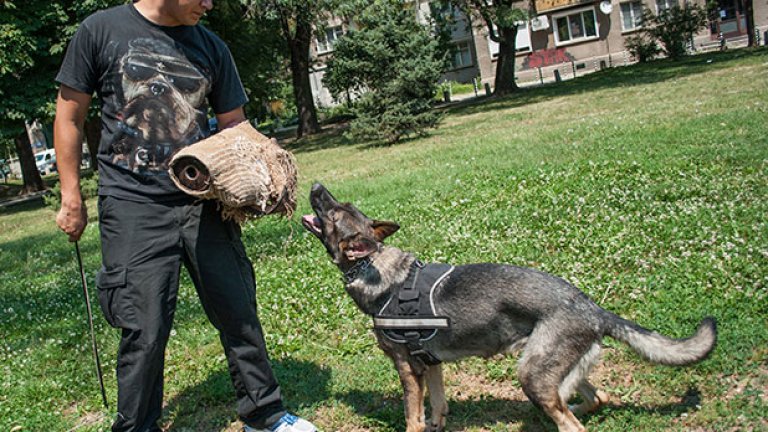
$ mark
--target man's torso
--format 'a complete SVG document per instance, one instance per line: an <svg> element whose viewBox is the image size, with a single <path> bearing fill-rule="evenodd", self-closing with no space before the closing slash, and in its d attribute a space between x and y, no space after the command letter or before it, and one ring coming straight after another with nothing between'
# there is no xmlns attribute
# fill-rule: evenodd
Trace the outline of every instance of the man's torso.
<svg viewBox="0 0 768 432"><path fill-rule="evenodd" d="M72 54L85 60L82 66L65 62L57 81L81 91L95 91L102 101L102 137L99 148L100 194L135 200L170 200L182 198L181 192L172 184L167 174L168 162L177 150L208 136L208 97L211 93L223 52L229 57L223 42L201 26L162 27L149 22L131 5L124 5L94 14L83 23L79 32L86 32L73 40Z"/></svg>

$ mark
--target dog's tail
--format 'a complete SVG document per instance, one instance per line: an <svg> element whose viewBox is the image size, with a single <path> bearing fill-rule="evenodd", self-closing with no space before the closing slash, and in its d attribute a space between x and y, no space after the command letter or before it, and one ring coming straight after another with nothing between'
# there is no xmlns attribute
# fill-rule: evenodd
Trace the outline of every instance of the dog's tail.
<svg viewBox="0 0 768 432"><path fill-rule="evenodd" d="M702 320L694 336L682 339L673 339L644 328L632 322L606 311L611 316L607 318L606 333L612 337L626 343L644 358L653 363L675 366L685 365L697 362L706 358L713 349L716 343L717 335L716 320L710 316Z"/></svg>

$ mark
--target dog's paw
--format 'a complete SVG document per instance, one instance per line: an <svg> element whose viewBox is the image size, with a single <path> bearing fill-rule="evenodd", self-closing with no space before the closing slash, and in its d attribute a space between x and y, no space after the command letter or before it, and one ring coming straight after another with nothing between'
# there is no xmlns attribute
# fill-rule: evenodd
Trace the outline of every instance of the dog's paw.
<svg viewBox="0 0 768 432"><path fill-rule="evenodd" d="M430 423L426 425L425 432L443 432L444 430L444 423L443 425L432 423Z"/></svg>

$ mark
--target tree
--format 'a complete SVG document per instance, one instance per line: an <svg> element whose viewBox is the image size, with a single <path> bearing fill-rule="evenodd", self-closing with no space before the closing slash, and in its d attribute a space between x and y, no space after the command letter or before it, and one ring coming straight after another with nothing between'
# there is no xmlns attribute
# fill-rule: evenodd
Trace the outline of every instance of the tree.
<svg viewBox="0 0 768 432"><path fill-rule="evenodd" d="M431 109L440 76L447 63L447 55L440 47L430 28L417 22L412 12L403 8L401 0L380 0L372 3L353 19L358 30L352 30L339 40L335 47L333 59L329 60L324 82L334 96L340 99L351 93L361 95L355 102L353 110L357 117L351 123L350 132L352 136L363 139L382 138L391 143L411 134L422 134L428 129L436 126L441 116Z"/></svg>
<svg viewBox="0 0 768 432"><path fill-rule="evenodd" d="M12 140L21 165L24 183L22 194L44 189L44 185L37 169L25 128L25 120L39 119L44 122L50 121L54 116L57 85L54 80L67 44L82 19L93 11L123 2L119 0L94 0L84 1L70 0L54 2L38 0L3 0L0 5L3 21L0 25L0 140Z"/></svg>
<svg viewBox="0 0 768 432"><path fill-rule="evenodd" d="M287 48L289 55L294 96L298 112L299 122L297 133L298 137L314 134L320 131L317 112L312 95L310 80L310 46L313 34L313 29L325 21L335 9L337 2L333 0L240 0L248 7L249 17L264 19L276 22Z"/></svg>
<svg viewBox="0 0 768 432"><path fill-rule="evenodd" d="M754 20L754 11L753 0L744 0L744 14L746 18L746 23L748 39L748 47L757 47L756 30Z"/></svg>
<svg viewBox="0 0 768 432"><path fill-rule="evenodd" d="M528 19L528 15L535 14L535 5L533 0L447 0L452 4L458 7L470 17L484 22L490 39L499 44L499 51L494 82L494 95L505 95L515 92L518 88L515 81L516 40L518 31L518 25Z"/></svg>

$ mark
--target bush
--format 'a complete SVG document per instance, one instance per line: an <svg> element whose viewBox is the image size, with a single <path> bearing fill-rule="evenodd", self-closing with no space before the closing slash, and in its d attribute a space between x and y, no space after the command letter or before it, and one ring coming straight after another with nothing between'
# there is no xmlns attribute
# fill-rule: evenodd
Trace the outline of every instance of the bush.
<svg viewBox="0 0 768 432"><path fill-rule="evenodd" d="M646 9L643 14L643 21L645 25L644 33L653 40L658 40L663 48L664 52L669 58L678 59L686 55L686 48L693 35L707 26L707 11L697 4L688 4L683 7L676 6L663 10L657 15Z"/></svg>
<svg viewBox="0 0 768 432"><path fill-rule="evenodd" d="M394 94L367 92L355 103L355 110L358 116L350 122L350 130L348 134L351 139L369 140L373 137L385 140L388 143L394 143L412 134L421 135L425 134L427 128L435 128L442 118L441 114L432 110L432 100L423 98L403 99Z"/></svg>
<svg viewBox="0 0 768 432"><path fill-rule="evenodd" d="M83 172L81 179L81 185L80 187L82 196L84 200L90 198L96 197L98 194L98 172L90 171L88 172ZM58 182L50 189L50 193L43 196L44 204L57 210L61 207L61 193L60 182Z"/></svg>
<svg viewBox="0 0 768 432"><path fill-rule="evenodd" d="M362 140L383 139L390 143L412 134L424 134L427 129L436 127L440 119L439 115L430 111L441 73L446 65L447 57L429 28L416 22L411 9L403 7L400 0L382 0L370 4L354 20L358 26L340 39L330 60L324 82L336 99L342 99L349 95L357 95L357 100L353 103L352 114L356 117L350 124L349 137Z"/></svg>
<svg viewBox="0 0 768 432"><path fill-rule="evenodd" d="M639 34L625 38L625 47L634 58L639 62L646 62L652 60L661 53L661 49L658 45L655 40L650 39L646 34Z"/></svg>

